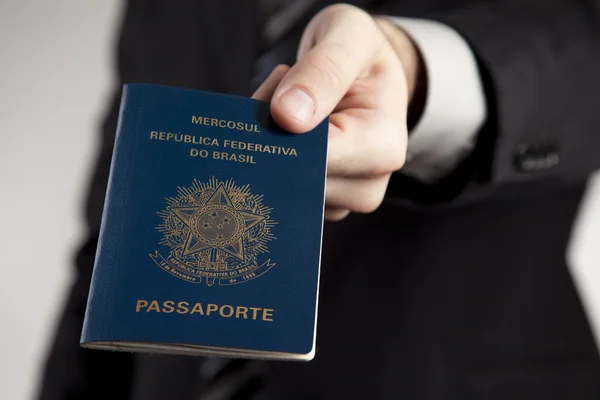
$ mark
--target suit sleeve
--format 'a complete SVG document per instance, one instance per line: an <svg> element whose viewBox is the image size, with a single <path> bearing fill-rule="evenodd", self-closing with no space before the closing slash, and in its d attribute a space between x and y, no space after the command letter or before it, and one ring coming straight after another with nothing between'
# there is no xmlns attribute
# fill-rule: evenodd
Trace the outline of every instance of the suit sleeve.
<svg viewBox="0 0 600 400"><path fill-rule="evenodd" d="M476 190L490 185L546 179L561 182L586 179L591 172L600 166L597 150L600 146L600 73L600 4L594 0L502 0L498 1L481 1L418 16L443 23L453 28L467 41L477 58L485 89L488 112L488 120L479 133L475 151L455 172L439 184L427 187L407 179L402 186L420 201L442 201L451 199L463 193L467 187ZM390 15L400 15L401 9L392 1L381 12Z"/></svg>

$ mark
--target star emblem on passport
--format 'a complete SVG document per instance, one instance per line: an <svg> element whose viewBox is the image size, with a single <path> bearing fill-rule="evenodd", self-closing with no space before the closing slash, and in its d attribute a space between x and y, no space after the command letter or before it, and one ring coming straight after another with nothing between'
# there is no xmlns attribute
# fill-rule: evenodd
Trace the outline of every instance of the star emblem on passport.
<svg viewBox="0 0 600 400"><path fill-rule="evenodd" d="M213 177L206 184L195 180L190 188L178 188L177 196L166 199L167 207L158 213L162 220L157 229L164 235L160 243L170 248L169 255L164 257L157 251L149 256L157 265L172 275L191 283L200 283L204 280L209 287L217 281L221 287L250 281L262 275L275 265L270 259L260 263L258 259L261 254L268 252L267 243L275 238L271 231L276 223L271 218L271 208L263 204L263 196L252 194L249 185L239 186L231 179L222 183Z"/></svg>
<svg viewBox="0 0 600 400"><path fill-rule="evenodd" d="M170 209L188 228L188 234L182 255L188 255L209 249L217 249L244 261L244 252L243 239L244 233L265 219L265 216L249 211L240 210L234 206L221 183L207 202L201 206L185 207L171 207ZM221 224L211 225L210 220L228 220L227 225Z"/></svg>

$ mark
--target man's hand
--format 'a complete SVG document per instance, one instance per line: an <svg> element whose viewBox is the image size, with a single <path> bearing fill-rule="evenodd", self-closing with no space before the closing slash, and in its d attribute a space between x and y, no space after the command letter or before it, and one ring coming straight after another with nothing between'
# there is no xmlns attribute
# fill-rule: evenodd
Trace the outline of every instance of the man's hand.
<svg viewBox="0 0 600 400"><path fill-rule="evenodd" d="M325 218L329 220L340 220L352 212L366 213L374 211L382 202L391 174L401 168L405 161L407 137L406 113L419 63L417 51L408 37L400 30L385 20L376 20L360 9L347 5L334 5L323 10L312 19L305 30L298 51L297 63L291 68L284 66L277 67L252 97L271 102L271 112L277 123L289 132L300 133L310 130L330 114L327 186Z"/></svg>

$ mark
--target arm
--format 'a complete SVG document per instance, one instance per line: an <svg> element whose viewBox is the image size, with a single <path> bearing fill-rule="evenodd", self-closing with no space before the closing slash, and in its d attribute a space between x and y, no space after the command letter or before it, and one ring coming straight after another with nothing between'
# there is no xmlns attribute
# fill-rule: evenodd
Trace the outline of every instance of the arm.
<svg viewBox="0 0 600 400"><path fill-rule="evenodd" d="M297 134L309 131L329 115L329 133L325 217L330 220L342 219L351 212L370 212L376 209L383 199L391 174L401 168L405 160L407 139L406 112L410 97L411 78L405 72L401 61L382 31L370 15L355 7L347 5L334 5L324 9L313 18L304 31L298 50L298 62L291 68L277 67L252 97L271 101L271 113L276 122L286 130Z"/></svg>
<svg viewBox="0 0 600 400"><path fill-rule="evenodd" d="M421 203L447 201L488 191L490 185L550 178L584 180L600 163L595 153L600 137L594 131L600 120L595 101L600 85L594 72L600 64L600 54L594 49L598 33L598 10L591 0L579 1L505 0L466 4L461 8L451 8L437 14L419 16L451 26L466 40L475 54L486 97L487 120L477 135L473 151L449 174L433 184L427 184L395 172L402 166L407 155L407 109L412 100L411 94L410 51L401 51L393 43L410 41L399 28L383 43L359 9L342 5L328 7L315 16L305 30L298 54L298 62L283 77L273 92L258 97L272 100L272 113L279 124L291 131L300 133L308 130L331 112L327 206L329 219L341 219L349 212L370 212L377 208L386 190L388 196L402 196ZM306 96L295 97L294 109L307 111L301 118L287 113L282 96L291 88L305 89ZM382 15L401 15L402 9L400 3L390 2L377 12ZM396 66L390 57L389 47L402 62ZM311 105L304 108L299 105L307 99Z"/></svg>
<svg viewBox="0 0 600 400"><path fill-rule="evenodd" d="M600 135L595 131L600 123L599 103L600 81L597 71L600 67L600 54L598 42L600 38L599 9L598 3L591 0L571 1L506 0L490 2L474 2L464 7L422 16L446 24L454 29L468 42L478 59L488 104L488 119L479 134L475 152L457 172L441 183L447 190L428 188L451 198L450 181L457 183L454 187L479 186L551 178L583 180L600 165L596 150L600 145ZM402 10L393 3L379 12L396 16ZM428 189L415 182L410 182L411 189L420 190L424 196Z"/></svg>
<svg viewBox="0 0 600 400"><path fill-rule="evenodd" d="M393 45L399 29L403 30L411 39L419 54L408 59L417 59L417 66L405 65L404 69L418 75L412 79L417 89L409 105L407 123L409 130L407 153L407 162L400 172L427 184L432 184L451 173L473 150L480 129L487 118L486 100L476 59L467 42L453 28L438 22L429 20L394 17L379 18L378 23ZM397 54L402 54L406 51L400 43Z"/></svg>
<svg viewBox="0 0 600 400"><path fill-rule="evenodd" d="M433 132L434 140L430 140L432 132L413 132L411 138L407 140L407 114L415 103L419 89L416 84L423 65L413 41L406 34L384 18L373 19L363 11L347 5L336 5L325 9L315 16L305 30L298 52L298 62L291 69L277 68L254 96L272 102L271 110L276 121L289 131L300 133L310 129L330 113L328 172L326 203L326 218L332 220L344 218L349 212L371 212L381 203L392 175L403 166L407 150L419 144L413 140L427 141L432 145L418 154L416 166L412 160L406 165L422 176L431 174L442 175L451 170L465 155L456 156L456 151L468 154L478 127L485 118L485 104L479 104L480 113L467 126L467 137L463 136L464 119L458 118L455 125L456 141L449 147L449 135L440 138L441 132ZM467 65L474 76L472 80L476 102L484 103L475 61L465 41L450 28L445 27L444 33L465 57L459 65ZM431 107L427 107L421 126L427 119L437 121ZM432 74L434 91L442 89L437 75ZM455 118L458 113L443 106L438 109ZM426 163L418 159L427 154ZM431 95L428 103L436 99L436 95ZM443 93L446 101L452 94ZM466 86L460 88L465 93ZM443 69L434 63L438 70ZM453 105L460 107L455 100Z"/></svg>

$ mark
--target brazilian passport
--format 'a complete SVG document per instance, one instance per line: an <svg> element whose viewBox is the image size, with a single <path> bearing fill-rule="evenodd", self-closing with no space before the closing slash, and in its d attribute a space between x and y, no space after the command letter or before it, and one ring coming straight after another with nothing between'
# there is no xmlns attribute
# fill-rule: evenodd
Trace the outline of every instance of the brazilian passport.
<svg viewBox="0 0 600 400"><path fill-rule="evenodd" d="M327 154L327 119L305 135L284 132L271 118L268 103L246 98L187 89L144 84L126 84L124 88L95 262L80 345L87 348L195 355L214 355L249 358L309 360L314 357Z"/></svg>

